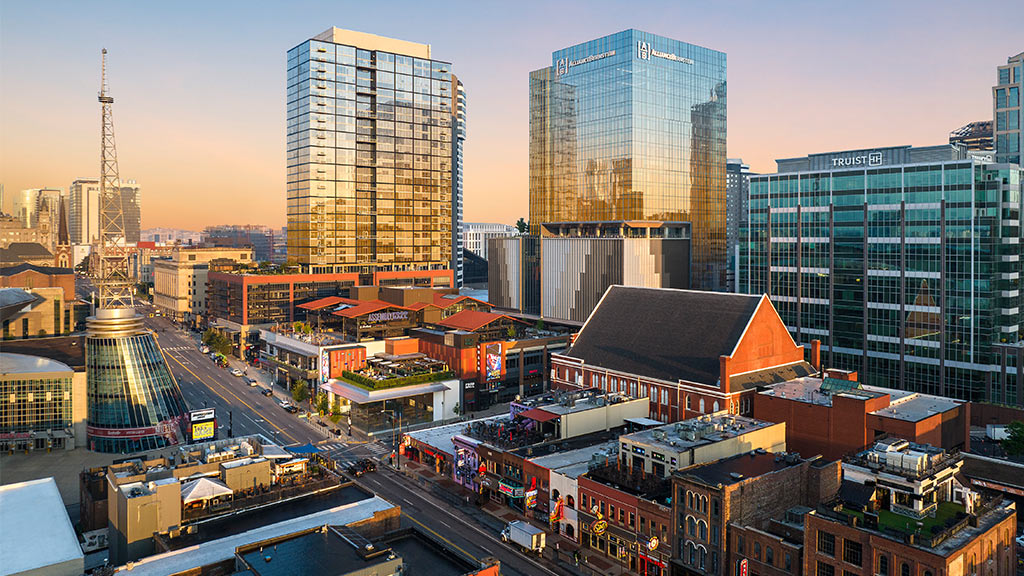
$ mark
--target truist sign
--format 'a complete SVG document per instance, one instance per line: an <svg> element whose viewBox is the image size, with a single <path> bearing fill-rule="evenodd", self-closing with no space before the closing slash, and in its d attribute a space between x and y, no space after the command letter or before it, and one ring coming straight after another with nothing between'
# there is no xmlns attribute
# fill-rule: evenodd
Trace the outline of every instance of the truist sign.
<svg viewBox="0 0 1024 576"><path fill-rule="evenodd" d="M651 56L664 59L692 65L695 63L692 59L680 56L673 53L662 52L654 49L651 47L649 42L643 41L638 41L637 46L637 57L642 60L649 60Z"/></svg>
<svg viewBox="0 0 1024 576"><path fill-rule="evenodd" d="M836 158L832 158L832 167L846 167L869 166L867 167L881 166L883 162L883 156L881 152L869 152L871 153Z"/></svg>

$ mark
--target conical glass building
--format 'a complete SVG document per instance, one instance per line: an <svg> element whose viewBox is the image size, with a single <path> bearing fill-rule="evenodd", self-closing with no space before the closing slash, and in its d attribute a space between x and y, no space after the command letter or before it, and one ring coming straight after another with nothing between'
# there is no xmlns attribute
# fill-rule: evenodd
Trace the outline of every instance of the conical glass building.
<svg viewBox="0 0 1024 576"><path fill-rule="evenodd" d="M153 335L143 327L142 318L129 308L98 309L95 315L88 318L88 332L86 342L88 413L88 445L91 450L107 453L131 453L177 444L181 436L181 425L187 409L180 390L170 371Z"/></svg>

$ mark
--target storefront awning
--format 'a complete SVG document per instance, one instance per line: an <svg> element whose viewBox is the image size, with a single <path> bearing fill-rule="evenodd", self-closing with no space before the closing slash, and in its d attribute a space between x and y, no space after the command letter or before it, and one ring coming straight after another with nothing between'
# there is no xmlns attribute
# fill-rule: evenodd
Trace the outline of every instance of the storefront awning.
<svg viewBox="0 0 1024 576"><path fill-rule="evenodd" d="M518 415L539 422L547 422L559 418L559 415L536 408L531 408L520 413Z"/></svg>

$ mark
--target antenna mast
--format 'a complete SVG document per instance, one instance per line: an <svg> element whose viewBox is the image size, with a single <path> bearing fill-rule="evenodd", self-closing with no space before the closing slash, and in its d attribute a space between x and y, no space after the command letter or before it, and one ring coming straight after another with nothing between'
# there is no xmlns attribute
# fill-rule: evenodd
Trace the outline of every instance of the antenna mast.
<svg viewBox="0 0 1024 576"><path fill-rule="evenodd" d="M106 71L106 51L105 47L102 51L102 71L101 88L98 99L102 107L100 192L100 235L98 247L99 274L99 308L129 308L133 306L133 283L130 275L129 256L127 251L124 215L118 169L112 114L113 97L109 96Z"/></svg>

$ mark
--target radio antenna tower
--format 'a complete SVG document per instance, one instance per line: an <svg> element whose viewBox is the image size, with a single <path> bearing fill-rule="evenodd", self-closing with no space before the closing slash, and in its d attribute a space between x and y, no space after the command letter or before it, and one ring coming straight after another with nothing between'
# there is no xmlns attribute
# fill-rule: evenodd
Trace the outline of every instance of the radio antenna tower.
<svg viewBox="0 0 1024 576"><path fill-rule="evenodd" d="M112 114L113 99L108 93L106 56L108 51L104 48L102 52L102 80L98 99L102 106L100 193L100 235L98 247L99 277L99 307L108 309L119 308L129 308L133 306L133 285L130 274L129 257L126 248L126 236Z"/></svg>

